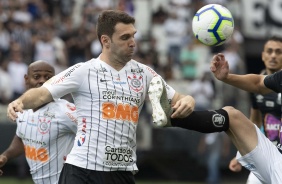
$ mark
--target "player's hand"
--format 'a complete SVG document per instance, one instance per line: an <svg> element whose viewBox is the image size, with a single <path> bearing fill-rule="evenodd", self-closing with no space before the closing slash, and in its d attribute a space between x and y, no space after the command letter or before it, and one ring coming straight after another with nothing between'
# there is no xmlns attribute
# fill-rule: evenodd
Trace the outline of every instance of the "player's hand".
<svg viewBox="0 0 282 184"><path fill-rule="evenodd" d="M0 167L1 168L6 164L7 160L8 160L6 156L2 155L0 155ZM3 174L3 172L0 168L0 175L1 177Z"/></svg>
<svg viewBox="0 0 282 184"><path fill-rule="evenodd" d="M180 99L172 106L173 112L171 116L171 118L184 118L191 114L194 110L195 105L195 101L193 97L188 95Z"/></svg>
<svg viewBox="0 0 282 184"><path fill-rule="evenodd" d="M242 169L242 165L238 162L236 158L234 158L230 161L229 165L229 169L234 172L240 172Z"/></svg>
<svg viewBox="0 0 282 184"><path fill-rule="evenodd" d="M214 76L219 80L223 80L226 79L229 73L229 66L227 61L226 60L224 55L220 53L215 55L214 55L210 64L210 69L212 73L213 71Z"/></svg>
<svg viewBox="0 0 282 184"><path fill-rule="evenodd" d="M23 110L23 104L21 100L19 99L18 99L14 101L9 104L7 110L7 114L8 118L12 120L13 121L15 121L17 118L18 117L17 112L21 112L22 114Z"/></svg>

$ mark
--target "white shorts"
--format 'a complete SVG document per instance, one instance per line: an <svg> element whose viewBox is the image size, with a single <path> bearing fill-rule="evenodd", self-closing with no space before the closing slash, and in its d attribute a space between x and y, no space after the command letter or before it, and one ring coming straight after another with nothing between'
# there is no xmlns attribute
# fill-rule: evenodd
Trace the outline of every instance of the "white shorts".
<svg viewBox="0 0 282 184"><path fill-rule="evenodd" d="M255 125L253 126L255 126L258 138L258 144L256 148L249 153L243 156L238 152L236 158L240 163L243 166L247 169L251 171L262 183L269 184L282 184L282 155L278 150L278 149L265 135L261 133L260 129Z"/></svg>
<svg viewBox="0 0 282 184"><path fill-rule="evenodd" d="M247 180L246 184L262 184L262 183L251 171L250 173Z"/></svg>

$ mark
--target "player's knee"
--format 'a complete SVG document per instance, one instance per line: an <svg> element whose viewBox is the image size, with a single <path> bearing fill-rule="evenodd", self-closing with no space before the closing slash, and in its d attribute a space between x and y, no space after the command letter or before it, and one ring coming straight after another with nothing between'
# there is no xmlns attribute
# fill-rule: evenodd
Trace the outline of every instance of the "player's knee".
<svg viewBox="0 0 282 184"><path fill-rule="evenodd" d="M229 119L229 125L232 127L241 122L240 120L243 114L243 113L238 110L235 108L231 106L227 106L222 108L228 113Z"/></svg>

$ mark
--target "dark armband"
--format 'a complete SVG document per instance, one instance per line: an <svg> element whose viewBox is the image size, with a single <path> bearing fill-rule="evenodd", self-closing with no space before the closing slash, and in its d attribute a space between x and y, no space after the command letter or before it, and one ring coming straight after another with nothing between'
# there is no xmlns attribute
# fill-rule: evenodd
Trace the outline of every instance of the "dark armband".
<svg viewBox="0 0 282 184"><path fill-rule="evenodd" d="M182 128L196 131L204 133L211 133L216 132L227 131L229 127L229 117L227 112L223 109L218 109L220 110L215 110L207 111L209 110L203 111L195 111L185 118L175 118L171 119L171 123L173 127L178 127Z"/></svg>

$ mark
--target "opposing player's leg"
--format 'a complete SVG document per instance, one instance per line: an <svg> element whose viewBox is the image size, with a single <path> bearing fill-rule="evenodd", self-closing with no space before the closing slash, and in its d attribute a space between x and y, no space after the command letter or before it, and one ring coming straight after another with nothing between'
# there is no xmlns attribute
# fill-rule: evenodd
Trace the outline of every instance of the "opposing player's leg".
<svg viewBox="0 0 282 184"><path fill-rule="evenodd" d="M179 127L204 133L208 133L225 131L229 136L242 155L247 154L255 148L257 144L257 140L256 131L254 127L252 122L242 113L236 109L232 107L225 107L221 109L217 110L207 111L195 111L186 118L176 118L172 119L170 118L171 112L171 106L168 105L168 100L166 94L166 90L163 82L161 78L157 76L158 77L154 77L150 83L148 92L150 101L151 101L153 114L152 113L153 121L156 125L163 126L172 126Z"/></svg>
<svg viewBox="0 0 282 184"><path fill-rule="evenodd" d="M275 145L264 135L256 125L253 125L255 128L257 135L257 145L252 151L242 156L243 155L238 152L236 157L240 164L250 171L263 183L282 183L282 178L281 174L282 166L282 156Z"/></svg>
<svg viewBox="0 0 282 184"><path fill-rule="evenodd" d="M263 183L282 183L282 176L278 174L282 169L282 156L278 150L259 130L242 112L232 107L225 107L221 109L213 111L194 111L192 114L185 118L171 119L171 125L174 126L205 133L208 133L225 131L228 135L238 150L239 151L237 157L238 161L246 168L253 172ZM160 94L157 95L151 94L151 102L153 101L154 105L152 105L153 113L158 112L160 107L165 111L163 106L161 100L168 100L164 98L159 98ZM157 117L153 115L153 121L157 124L163 125L170 117L163 118ZM161 84L160 87L165 88ZM152 89L151 93L155 93ZM157 100L154 96L158 96ZM157 122L161 120L163 122Z"/></svg>
<svg viewBox="0 0 282 184"><path fill-rule="evenodd" d="M223 108L228 114L229 118L229 127L227 131L226 132L231 139L233 143L242 155L244 155L250 152L257 146L258 142L258 140L256 130L253 123L241 112L233 107L228 106Z"/></svg>
<svg viewBox="0 0 282 184"><path fill-rule="evenodd" d="M238 150L236 158L240 163L244 167L252 172L262 183L282 183L282 177L281 173L282 167L282 156L277 147L261 132L259 128L246 117L243 113L236 109L232 107L225 107L222 109L226 110L229 116L229 129L225 132L227 133Z"/></svg>

